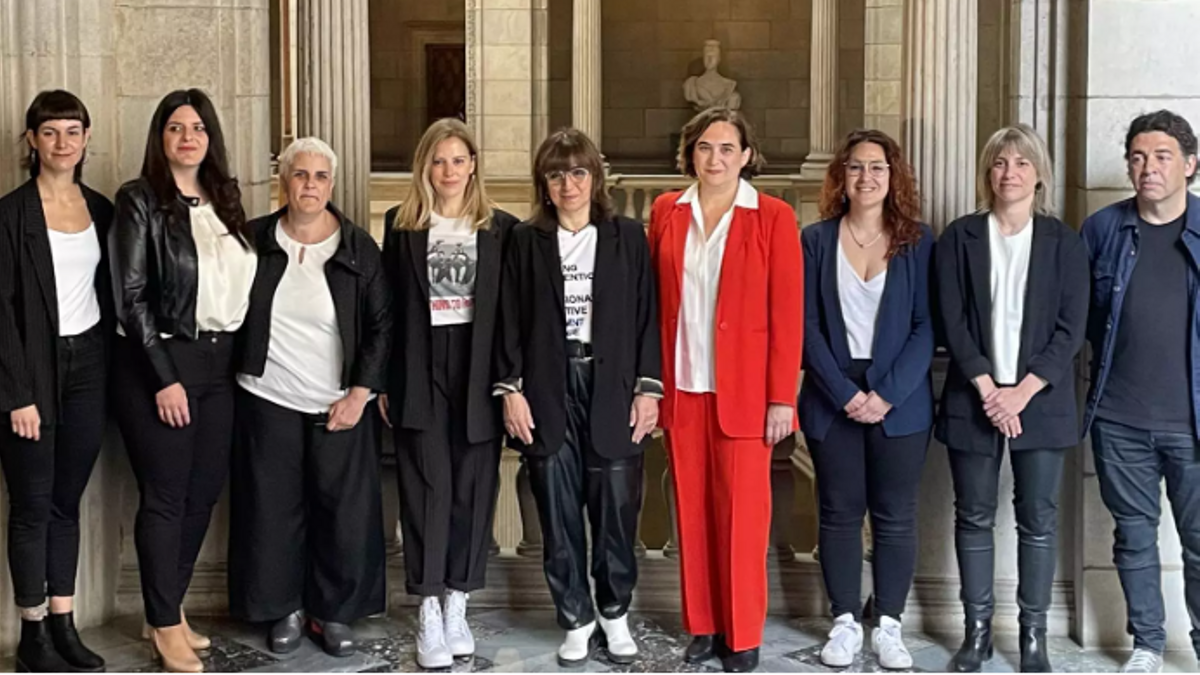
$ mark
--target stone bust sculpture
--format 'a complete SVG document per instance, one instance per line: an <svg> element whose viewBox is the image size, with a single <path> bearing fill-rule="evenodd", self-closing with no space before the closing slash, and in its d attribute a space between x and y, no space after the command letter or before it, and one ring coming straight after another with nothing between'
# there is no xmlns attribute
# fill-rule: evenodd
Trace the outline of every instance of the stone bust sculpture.
<svg viewBox="0 0 1200 675"><path fill-rule="evenodd" d="M719 74L718 69L721 56L719 40L707 40L704 45L703 56L705 71L702 75L689 77L683 84L685 98L699 111L715 107L723 107L733 109L740 109L741 97L736 91L737 82Z"/></svg>

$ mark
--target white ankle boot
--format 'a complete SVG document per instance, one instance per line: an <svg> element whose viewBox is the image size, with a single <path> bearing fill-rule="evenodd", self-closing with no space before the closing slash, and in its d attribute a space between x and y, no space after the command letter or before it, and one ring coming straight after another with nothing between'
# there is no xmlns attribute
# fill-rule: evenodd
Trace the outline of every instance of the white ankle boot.
<svg viewBox="0 0 1200 675"><path fill-rule="evenodd" d="M595 641L594 639L597 628L596 622L594 621L584 626L568 631L564 641L558 650L557 656L559 664L565 667L578 665L588 660L591 656Z"/></svg>
<svg viewBox="0 0 1200 675"><path fill-rule="evenodd" d="M466 618L466 613L468 594L455 590L447 590L444 601L444 620L446 645L453 657L468 657L473 655L475 651L475 643Z"/></svg>
<svg viewBox="0 0 1200 675"><path fill-rule="evenodd" d="M609 620L601 616L598 621L604 634L607 646L606 650L611 660L616 663L623 664L631 663L636 657L638 653L638 646L630 632L628 624L628 613L616 619Z"/></svg>
<svg viewBox="0 0 1200 675"><path fill-rule="evenodd" d="M452 665L453 661L452 655L446 644L442 612L438 597L433 596L424 597L420 606L417 642L417 661L419 666L426 669L446 668Z"/></svg>

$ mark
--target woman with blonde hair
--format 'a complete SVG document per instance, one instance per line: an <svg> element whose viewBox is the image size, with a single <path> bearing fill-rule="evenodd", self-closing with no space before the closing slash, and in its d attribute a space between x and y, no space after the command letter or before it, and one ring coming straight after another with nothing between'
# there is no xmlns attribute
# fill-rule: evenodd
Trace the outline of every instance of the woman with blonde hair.
<svg viewBox="0 0 1200 675"><path fill-rule="evenodd" d="M394 332L387 391L379 403L386 422L393 427L399 474L407 592L421 596L417 649L418 664L424 668L448 668L454 658L473 655L475 643L465 617L468 594L483 587L492 526L503 428L498 399L491 395L493 344L497 313L502 253L507 234L518 219L492 205L478 171L478 149L468 128L456 119L442 119L430 125L417 146L413 169L413 188L406 202L387 211L383 263L393 295Z"/></svg>
<svg viewBox="0 0 1200 675"><path fill-rule="evenodd" d="M1066 449L1079 442L1073 360L1083 345L1089 300L1089 274L1086 250L1077 233L1051 214L1053 172L1047 147L1034 130L1024 124L997 130L981 153L978 176L982 210L951 223L938 242L935 264L941 326L951 361L934 434L948 449L956 496L956 545L966 622L964 640L951 665L956 672L976 672L992 654L994 530L1000 468L1005 450L1011 453L1018 538L1018 592L1022 672L1050 671L1046 642L1047 617L1056 562L1057 503Z"/></svg>

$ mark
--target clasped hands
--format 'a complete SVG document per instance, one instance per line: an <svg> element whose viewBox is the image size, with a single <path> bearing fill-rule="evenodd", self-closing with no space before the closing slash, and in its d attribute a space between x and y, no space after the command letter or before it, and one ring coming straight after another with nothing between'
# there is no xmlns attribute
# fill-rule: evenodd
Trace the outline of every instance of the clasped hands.
<svg viewBox="0 0 1200 675"><path fill-rule="evenodd" d="M867 393L860 391L843 407L850 419L861 424L875 424L881 422L893 406L874 391Z"/></svg>
<svg viewBox="0 0 1200 675"><path fill-rule="evenodd" d="M972 380L980 393L983 409L989 420L1007 439L1014 439L1021 435L1023 431L1019 415L1022 413L1040 386L1040 381L1034 376L1027 376L1019 385L998 387L990 375L984 374Z"/></svg>

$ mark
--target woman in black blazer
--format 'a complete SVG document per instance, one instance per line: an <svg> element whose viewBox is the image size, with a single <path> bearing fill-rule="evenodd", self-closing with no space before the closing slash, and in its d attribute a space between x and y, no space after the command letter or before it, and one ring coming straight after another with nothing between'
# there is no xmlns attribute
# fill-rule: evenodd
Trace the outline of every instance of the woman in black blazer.
<svg viewBox="0 0 1200 675"><path fill-rule="evenodd" d="M384 418L392 427L398 464L407 592L421 597L417 642L417 663L424 668L450 667L454 657L474 654L474 640L465 617L468 593L484 588L496 495L503 429L499 401L491 395L493 343L496 326L503 245L517 218L492 206L477 168L478 150L469 129L457 119L443 119L429 126L415 152L414 188L404 204L387 211L383 264L393 296L393 338L387 390L379 399Z"/></svg>
<svg viewBox="0 0 1200 675"><path fill-rule="evenodd" d="M1018 549L1021 669L1028 672L1050 671L1046 642L1046 623L1056 562L1057 503L1065 452L1079 441L1073 361L1083 344L1089 293L1088 261L1082 241L1073 230L1049 214L1053 176L1047 148L1035 131L1022 124L995 132L981 154L978 176L984 211L955 220L940 237L935 256L941 330L953 361L944 387L935 433L948 448L956 496L956 545L966 620L965 639L952 664L957 672L976 672L992 653L994 547L993 532L998 496L998 474L1005 450L1010 451L1015 485L1014 503L1019 537Z"/></svg>
<svg viewBox="0 0 1200 675"><path fill-rule="evenodd" d="M0 460L9 492L8 555L16 603L21 613L22 629L16 656L18 670L42 672L103 670L104 660L81 644L73 623L73 599L78 558L80 501L101 447L107 409L108 341L114 318L106 238L112 215L112 203L80 182L90 132L90 116L84 104L72 94L59 90L39 93L26 113L27 166L31 179L0 200L0 409L11 422L0 430ZM49 621L45 619L49 595Z"/></svg>
<svg viewBox="0 0 1200 675"><path fill-rule="evenodd" d="M575 129L564 129L550 135L538 149L533 176L537 199L534 217L513 230L504 257L496 357L497 393L504 397L504 424L513 444L524 454L545 539L544 569L557 610L558 623L568 633L557 654L561 665L579 664L588 658L603 633L611 659L624 664L636 658L637 646L628 629L627 613L637 575L634 551L642 494L644 446L656 424L662 390L655 292L643 224L613 215L605 186L602 158L592 141ZM595 604L589 588L584 504L591 523Z"/></svg>

